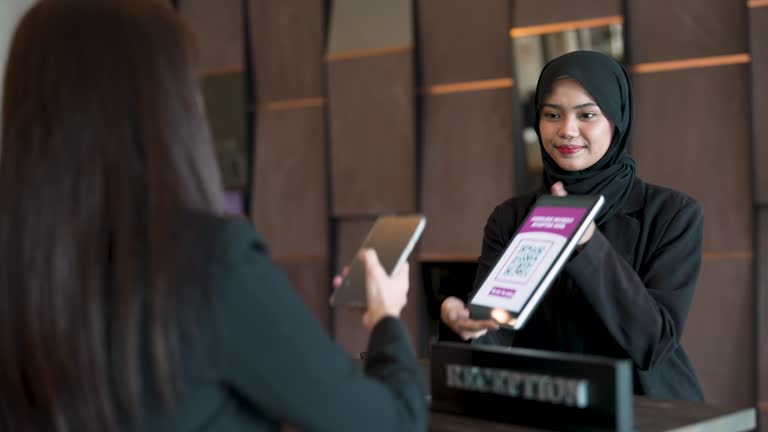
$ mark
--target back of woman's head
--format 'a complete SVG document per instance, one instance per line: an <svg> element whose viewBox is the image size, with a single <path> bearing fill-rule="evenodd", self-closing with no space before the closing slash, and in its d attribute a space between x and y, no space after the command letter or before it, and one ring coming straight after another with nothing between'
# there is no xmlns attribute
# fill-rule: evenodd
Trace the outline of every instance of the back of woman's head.
<svg viewBox="0 0 768 432"><path fill-rule="evenodd" d="M158 393L167 401L173 400L176 312L182 289L175 281L186 216L194 212L217 212L220 187L218 173L198 100L197 83L192 66L190 41L183 25L164 0L42 0L23 17L12 42L4 85L0 142L0 351L0 430L111 430L138 414L143 392L140 383L140 334L149 334L150 359Z"/></svg>

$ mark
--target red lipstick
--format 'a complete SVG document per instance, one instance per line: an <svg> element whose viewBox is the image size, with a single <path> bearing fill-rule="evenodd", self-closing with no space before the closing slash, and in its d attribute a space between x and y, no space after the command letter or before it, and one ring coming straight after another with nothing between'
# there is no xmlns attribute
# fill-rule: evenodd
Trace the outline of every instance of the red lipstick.
<svg viewBox="0 0 768 432"><path fill-rule="evenodd" d="M562 146L555 146L556 150L560 152L562 154L569 155L574 154L578 152L584 148L583 146L569 145L564 145Z"/></svg>

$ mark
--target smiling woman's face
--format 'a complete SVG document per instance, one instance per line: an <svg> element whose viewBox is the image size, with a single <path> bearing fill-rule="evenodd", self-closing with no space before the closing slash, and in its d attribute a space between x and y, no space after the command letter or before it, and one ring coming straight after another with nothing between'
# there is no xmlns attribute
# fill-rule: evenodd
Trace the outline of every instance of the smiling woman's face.
<svg viewBox="0 0 768 432"><path fill-rule="evenodd" d="M589 93L583 88L579 82L571 78L563 78L555 81L543 102L540 110L539 127L544 151L563 169L569 171L577 171L585 169L596 163L607 151L610 145L614 128L612 123L603 113Z"/></svg>

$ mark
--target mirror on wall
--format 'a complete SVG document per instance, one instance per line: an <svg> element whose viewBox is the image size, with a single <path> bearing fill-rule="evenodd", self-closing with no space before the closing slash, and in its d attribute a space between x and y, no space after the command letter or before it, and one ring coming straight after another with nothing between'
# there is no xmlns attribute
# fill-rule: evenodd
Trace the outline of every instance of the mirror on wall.
<svg viewBox="0 0 768 432"><path fill-rule="evenodd" d="M201 85L212 136L221 172L224 189L224 210L230 214L244 214L244 194L247 188L247 150L245 116L244 112L245 104L244 74L239 71L228 72L209 75L203 78Z"/></svg>
<svg viewBox="0 0 768 432"><path fill-rule="evenodd" d="M534 130L535 114L534 95L539 74L546 63L552 59L568 52L579 50L593 50L609 55L623 63L625 54L624 45L623 24L618 16L614 23L594 27L550 30L558 26L546 26L550 29L545 32L511 30L512 50L516 89L520 106L520 124L518 128L518 142L523 143L525 158L525 166L528 176L528 189L539 187L541 183L542 165L538 140Z"/></svg>

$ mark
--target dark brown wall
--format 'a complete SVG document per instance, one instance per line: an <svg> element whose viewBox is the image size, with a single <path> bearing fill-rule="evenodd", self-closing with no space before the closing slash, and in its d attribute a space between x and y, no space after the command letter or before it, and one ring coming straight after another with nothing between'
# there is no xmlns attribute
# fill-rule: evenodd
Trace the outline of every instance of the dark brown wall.
<svg viewBox="0 0 768 432"><path fill-rule="evenodd" d="M252 210L255 224L269 242L272 254L281 257L286 256L290 257L301 256L326 257L328 246L326 173L325 118L323 107L308 107L281 110L259 109L256 140L255 175Z"/></svg>
<svg viewBox="0 0 768 432"><path fill-rule="evenodd" d="M753 166L756 208L757 237L756 252L757 277L756 292L757 329L756 340L758 369L757 380L757 403L761 430L768 431L768 168L768 104L768 33L768 2L762 1L758 7L756 1L753 7L749 8L750 48L752 59L751 68L752 100Z"/></svg>
<svg viewBox="0 0 768 432"><path fill-rule="evenodd" d="M274 259L283 266L307 305L325 327L330 323L327 299L331 289L329 272L328 205L326 129L323 64L325 28L323 3L298 0L273 1L255 0L250 3L250 18L255 89L258 101L255 112L256 129L253 156L253 181L251 215L255 225L268 241Z"/></svg>
<svg viewBox="0 0 768 432"><path fill-rule="evenodd" d="M650 181L681 190L691 194L703 204L705 211L705 251L750 251L752 242L752 193L750 169L749 65L722 66L633 75L636 98L636 120L632 151L637 161L639 174ZM722 113L728 113L726 122Z"/></svg>
<svg viewBox="0 0 768 432"><path fill-rule="evenodd" d="M250 0L250 13L255 76L259 103L324 96L324 79L322 57L325 52L325 11L322 1L294 0Z"/></svg>
<svg viewBox="0 0 768 432"><path fill-rule="evenodd" d="M758 419L761 431L768 431L768 209L760 205L757 211L757 230L758 234L756 250L757 280L757 299L754 305L757 312L757 332L754 340L757 351L757 375L755 381L757 385L757 395Z"/></svg>
<svg viewBox="0 0 768 432"><path fill-rule="evenodd" d="M632 62L636 64L699 57L716 56L748 52L746 32L747 24L747 12L745 2L738 0L677 0L673 1L653 0L628 0L626 15L630 31L627 43L631 51Z"/></svg>
<svg viewBox="0 0 768 432"><path fill-rule="evenodd" d="M514 194L514 140L512 122L512 88L502 88L424 96L423 150L423 209L429 221L422 240L421 251L423 258L434 261L474 260L479 256L484 224L494 207Z"/></svg>
<svg viewBox="0 0 768 432"><path fill-rule="evenodd" d="M475 2L468 8L465 0L418 0L418 41L420 52L421 77L424 85L431 85L500 78L511 76L509 55L510 47L509 39L506 35L510 25L511 9L509 0L485 0L481 2Z"/></svg>
<svg viewBox="0 0 768 432"><path fill-rule="evenodd" d="M328 94L332 212L337 235L337 270L350 262L378 213L409 213L417 210L416 182L415 87L413 47L413 11L409 0L378 1L374 0L340 0L335 2L330 19L329 39L325 62ZM361 325L361 313L336 308L333 327L335 339L347 352L356 357L365 349L368 335ZM407 312L412 315L420 310L419 286L413 283ZM417 319L411 319L406 312L403 317L414 341L421 339L421 326Z"/></svg>
<svg viewBox="0 0 768 432"><path fill-rule="evenodd" d="M209 0L180 0L178 6L179 10L189 22L196 36L200 67L207 74L221 73L226 71L239 70L243 69L243 28L242 23L241 0L218 0L214 6Z"/></svg>
<svg viewBox="0 0 768 432"><path fill-rule="evenodd" d="M428 220L421 247L422 258L430 260L474 260L479 255L483 226L495 206L515 193L514 173L515 155L514 147L511 68L509 59L510 47L508 33L511 23L510 3L505 1L483 1L470 8L461 0L425 0L419 2L419 48L423 82L422 95L422 191L424 212Z"/></svg>
<svg viewBox="0 0 768 432"><path fill-rule="evenodd" d="M741 408L755 403L755 294L752 276L753 237L752 202L749 65L739 60L736 65L715 63L707 68L677 63L663 63L669 69L650 73L634 73L636 120L632 152L637 159L639 174L648 181L681 190L692 195L703 205L705 214L704 264L683 340L698 373L708 402ZM627 4L628 37L632 68L637 71L651 63L697 59L703 57L746 54L747 50L746 6L718 0L689 0L674 2L659 0L629 0Z"/></svg>
<svg viewBox="0 0 768 432"><path fill-rule="evenodd" d="M593 0L582 2L563 0L539 0L535 1L518 0L512 1L514 13L514 27L520 27L583 20L622 15L621 0Z"/></svg>
<svg viewBox="0 0 768 432"><path fill-rule="evenodd" d="M754 148L754 161L753 170L755 178L755 200L760 207L768 206L768 155L768 105L768 66L768 4L761 7L749 8L750 50L752 59L751 68L752 106L752 114L751 118L753 126Z"/></svg>
<svg viewBox="0 0 768 432"><path fill-rule="evenodd" d="M328 76L329 109L333 114L329 120L331 143L331 159L334 217L369 215L385 212L412 212L416 209L415 186L415 142L414 115L415 103L412 50L408 49L400 52L335 60L329 60L327 66Z"/></svg>

